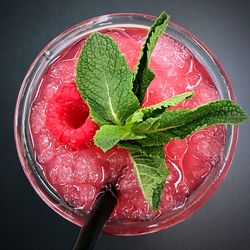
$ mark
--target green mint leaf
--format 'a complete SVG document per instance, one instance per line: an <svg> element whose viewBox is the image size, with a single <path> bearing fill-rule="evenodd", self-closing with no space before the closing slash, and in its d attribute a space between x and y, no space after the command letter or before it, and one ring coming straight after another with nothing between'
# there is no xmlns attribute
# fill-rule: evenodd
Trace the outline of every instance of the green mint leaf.
<svg viewBox="0 0 250 250"><path fill-rule="evenodd" d="M143 101L147 88L149 84L154 78L154 73L149 69L148 64L149 66L150 57L157 43L159 38L164 32L168 24L170 17L166 12L162 12L162 14L158 17L149 31L142 49L140 57L138 63L134 72L133 89L141 103Z"/></svg>
<svg viewBox="0 0 250 250"><path fill-rule="evenodd" d="M152 118L157 116L163 113L166 109L170 107L175 106L180 103L192 97L195 94L192 92L187 92L182 94L174 96L158 104L148 107L139 109L126 120L126 123L130 123L141 122L149 118Z"/></svg>
<svg viewBox="0 0 250 250"><path fill-rule="evenodd" d="M175 96L161 103L154 105L150 107L144 108L138 110L126 120L127 124L125 126L111 125L105 125L101 126L100 130L98 130L94 138L95 144L101 148L105 153L109 149L116 145L118 142L128 140L137 140L142 139L147 137L143 135L136 135L131 131L131 127L133 127L133 123L142 121L150 116L155 116L165 111L165 109L169 107L174 106L192 96L194 93L188 92L183 94Z"/></svg>
<svg viewBox="0 0 250 250"><path fill-rule="evenodd" d="M95 145L99 146L105 152L114 146L120 141L132 140L145 138L145 136L141 135L135 135L131 130L131 126L129 125L122 126L112 125L103 125L96 133L94 139Z"/></svg>
<svg viewBox="0 0 250 250"><path fill-rule="evenodd" d="M137 124L136 123L132 129L134 133L139 135L142 134L148 137L140 140L139 143L144 146L154 146L161 145L168 142L172 139L183 139L193 133L203 128L214 125L223 124L239 124L249 119L248 115L245 113L239 105L229 100L222 99L217 101L206 104L192 110L188 109L179 109L165 112L159 116L155 118L150 118L144 122Z"/></svg>
<svg viewBox="0 0 250 250"><path fill-rule="evenodd" d="M164 185L169 173L165 161L163 146L154 148L153 147L149 149L141 147L139 145L128 143L122 143L120 146L129 150L132 162L134 163L134 167L137 179L142 191L146 201L148 202L152 210L158 210L161 200L161 196ZM153 155L153 152L159 152L155 155Z"/></svg>
<svg viewBox="0 0 250 250"><path fill-rule="evenodd" d="M91 116L97 124L101 125L112 124L123 125L126 119L139 108L139 103L137 98L132 91L132 84L133 74L130 70L125 58L120 52L116 43L107 35L97 33L93 33L86 41L78 61L76 82L79 91L89 106Z"/></svg>

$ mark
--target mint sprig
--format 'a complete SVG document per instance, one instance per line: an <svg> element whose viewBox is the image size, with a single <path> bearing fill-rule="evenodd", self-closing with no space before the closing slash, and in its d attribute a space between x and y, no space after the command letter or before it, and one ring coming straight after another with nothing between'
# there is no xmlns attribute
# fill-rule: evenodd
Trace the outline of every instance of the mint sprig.
<svg viewBox="0 0 250 250"><path fill-rule="evenodd" d="M124 126L108 125L103 125L100 129L96 134L94 138L95 144L103 149L103 151L107 151L121 141L136 140L143 139L147 140L146 135L144 135L145 129L147 133L147 126L151 126L150 121L155 122L160 118L160 114L164 113L167 108L175 106L193 96L193 92L188 92L183 94L177 95L173 97L158 104L149 107L143 108L138 109L135 113L128 117ZM141 127L142 127L142 131L139 131ZM162 145L162 143L161 143L157 145ZM155 119L151 118L155 117ZM146 124L146 126L143 125Z"/></svg>
<svg viewBox="0 0 250 250"><path fill-rule="evenodd" d="M130 70L125 58L120 52L116 43L107 35L97 33L93 33L86 41L80 55L77 66L77 74L76 81L78 89L82 96L89 106L92 119L99 125L113 124L120 125L124 125L126 119L139 108L139 103L137 98L132 91L132 84L133 74Z"/></svg>
<svg viewBox="0 0 250 250"><path fill-rule="evenodd" d="M143 148L137 145L130 143L123 143L119 146L129 150L131 157L131 159L134 165L136 177L146 200L149 204L152 210L157 210L160 204L161 198L161 194L164 187L164 184L167 179L169 173L166 167L166 164L164 158L163 146L161 147L157 147L153 148L153 146L150 151L146 148ZM153 152L158 152L155 154L151 153Z"/></svg>
<svg viewBox="0 0 250 250"><path fill-rule="evenodd" d="M148 108L140 109L128 118L126 126L113 126L109 129L111 133L106 133L102 128L97 133L98 140L95 140L96 145L100 147L106 151L121 141L136 139L139 144L144 147L160 146L167 143L173 139L182 139L201 129L214 125L225 124L239 124L250 118L248 116L239 105L229 100L222 99L205 104L193 109L185 109L167 110L157 113L152 112L161 110L153 109L157 106L152 106L152 109ZM164 102L161 104L172 103L178 103L177 100L185 100L184 97L191 97L193 94L187 93L188 94L179 95ZM147 115L151 114L151 116L145 120L143 120L145 114ZM157 107L162 107L159 103ZM113 136L115 136L115 141L113 140ZM119 133L115 132L119 129ZM108 134L111 136L106 136Z"/></svg>
<svg viewBox="0 0 250 250"><path fill-rule="evenodd" d="M136 134L148 134L172 130L179 127L183 130L189 131L189 135L194 131L196 127L211 126L217 124L238 124L246 120L248 117L239 105L229 100L222 99L216 101L205 104L193 109L178 109L169 111L169 110L154 118L150 118L145 121L135 125L132 129Z"/></svg>
<svg viewBox="0 0 250 250"><path fill-rule="evenodd" d="M105 151L116 145L129 150L131 159L134 164L135 171L138 182L144 195L145 199L153 210L157 210L160 204L161 194L168 175L168 170L165 160L163 145L173 139L182 139L196 131L209 126L219 124L239 124L250 118L242 109L239 105L229 100L220 100L203 105L193 109L181 109L169 110L169 108L178 104L193 96L193 93L189 92L178 95L153 106L144 108L139 108L139 101L142 102L148 86L154 77L153 73L149 68L149 61L152 53L160 36L166 29L169 19L169 15L163 12L156 20L149 32L146 39L136 68L134 73L131 72L124 57L120 51L116 43L107 35L97 33L93 33L86 41L79 58L77 66L77 75L76 79L77 87L83 98L87 103L89 107L91 117L100 127L94 138L94 143Z"/></svg>
<svg viewBox="0 0 250 250"><path fill-rule="evenodd" d="M193 109L178 109L170 111L167 111L160 115L155 118L150 118L143 122L134 125L131 129L134 134L139 135L143 135L147 137L139 141L140 145L148 147L161 145L167 143L173 139L182 139L201 129L205 128L209 126L223 124L239 124L248 120L249 118L248 116L239 105L229 100L222 99L220 100L208 103Z"/></svg>
<svg viewBox="0 0 250 250"><path fill-rule="evenodd" d="M170 17L166 12L162 12L160 16L155 21L147 35L146 39L141 52L139 60L134 72L133 89L139 100L142 103L145 94L148 86L155 76L153 72L151 70L148 65L149 65L150 57L158 41L159 37L163 34L167 27Z"/></svg>

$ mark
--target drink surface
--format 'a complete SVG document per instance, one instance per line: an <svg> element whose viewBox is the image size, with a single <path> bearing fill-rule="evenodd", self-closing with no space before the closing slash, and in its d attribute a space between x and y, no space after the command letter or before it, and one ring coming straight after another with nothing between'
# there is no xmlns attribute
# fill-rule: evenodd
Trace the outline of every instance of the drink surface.
<svg viewBox="0 0 250 250"><path fill-rule="evenodd" d="M207 128L195 133L184 140L174 140L165 145L165 157L170 173L163 192L160 209L156 212L151 211L147 203L144 199L134 173L132 164L127 151L116 147L104 153L91 142L79 148L72 148L70 143L64 144L57 139L48 127L48 119L58 107L53 105L53 100L64 93L76 93L74 82L76 73L76 64L82 46L85 40L79 42L63 51L59 58L51 64L41 79L41 83L33 103L30 119L31 132L37 159L40 164L46 178L51 185L68 204L76 208L89 212L96 196L107 182L117 182L119 196L117 205L111 219L122 219L147 220L180 208L184 206L186 201L191 194L204 180L213 167L219 167L223 160L223 152L225 140L225 126L215 126ZM158 103L175 95L190 91L195 93L194 97L177 106L183 108L192 108L219 98L218 92L211 78L206 70L185 46L168 36L164 35L160 39L151 58L150 67L156 75L148 89L142 106L148 106ZM146 34L146 30L135 28L115 29L104 31L116 41L121 51L125 56L131 69L135 68ZM76 129L82 128L83 124L89 122L88 110L85 104L80 102L77 93L75 97L77 99L75 106L62 109L67 128ZM67 102L62 99L63 105Z"/></svg>

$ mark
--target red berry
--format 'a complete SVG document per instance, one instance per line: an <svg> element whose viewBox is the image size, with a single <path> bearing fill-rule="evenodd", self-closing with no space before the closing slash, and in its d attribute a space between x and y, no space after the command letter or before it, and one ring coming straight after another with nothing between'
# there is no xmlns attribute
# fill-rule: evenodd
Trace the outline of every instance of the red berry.
<svg viewBox="0 0 250 250"><path fill-rule="evenodd" d="M75 82L70 84L62 85L49 101L48 104L46 114L46 126L54 137L61 142L67 144L74 149L93 143L93 137L98 127L91 119L89 116L89 109L86 103L84 102L76 88Z"/></svg>

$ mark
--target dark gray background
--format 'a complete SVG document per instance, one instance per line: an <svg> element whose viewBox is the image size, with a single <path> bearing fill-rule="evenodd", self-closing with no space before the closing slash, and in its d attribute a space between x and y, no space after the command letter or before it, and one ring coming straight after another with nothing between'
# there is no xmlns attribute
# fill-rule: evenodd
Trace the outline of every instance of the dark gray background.
<svg viewBox="0 0 250 250"><path fill-rule="evenodd" d="M15 103L19 88L28 68L40 50L57 35L69 27L83 20L100 15L115 12L138 12L158 15L164 8L171 14L172 20L190 31L201 39L215 54L223 65L232 83L239 103L250 113L249 101L250 87L250 71L249 67L250 57L250 35L249 6L248 1L200 1L177 1L156 0L146 1L124 0L103 1L70 0L60 1L47 0L13 1L1 1L0 12L0 43L0 86L1 90L0 105L1 110L0 135L1 152L0 183L1 235L0 249L48 250L53 249L67 250L71 248L79 228L63 219L49 208L32 189L23 172L16 153L13 135L13 120ZM134 237L116 237L109 235L102 236L96 249L102 250L113 249L122 249L188 250L234 249L243 250L249 249L250 237L250 194L249 137L250 123L241 126L238 146L231 169L218 191L209 202L188 220L167 230L149 235Z"/></svg>

